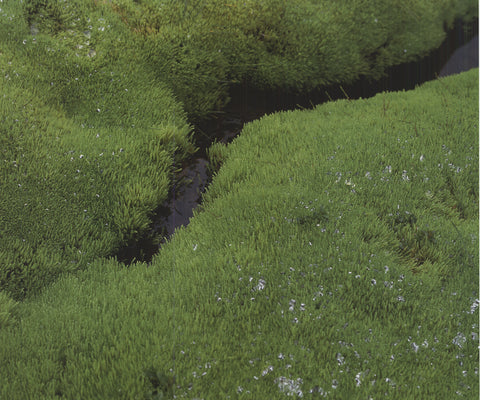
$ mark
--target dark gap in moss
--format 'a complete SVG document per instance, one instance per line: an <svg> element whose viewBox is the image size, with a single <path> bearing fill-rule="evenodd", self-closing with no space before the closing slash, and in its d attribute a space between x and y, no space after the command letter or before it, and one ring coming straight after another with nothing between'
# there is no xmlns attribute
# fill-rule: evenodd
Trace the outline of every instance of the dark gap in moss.
<svg viewBox="0 0 480 400"><path fill-rule="evenodd" d="M465 23L461 20L457 20L440 47L432 51L425 57L417 61L406 63L388 68L385 72L386 76L378 80L371 80L362 75L355 83L346 85L334 84L304 93L295 92L282 89L266 90L256 88L246 82L230 87L229 96L231 100L222 110L211 111L210 117L199 121L191 121L195 127L194 134L195 146L199 148L198 152L182 163L182 172L176 176L167 200L155 210L149 234L124 247L116 254L119 261L128 264L135 260L150 262L153 256L179 226L186 226L193 215L193 209L201 204L203 193L212 179L206 150L215 142L230 143L241 131L244 124L271 113L283 111L309 109L329 101L344 99L354 100L362 98L366 99L384 91L391 91L411 90L425 82L478 67L478 17L471 22Z"/></svg>

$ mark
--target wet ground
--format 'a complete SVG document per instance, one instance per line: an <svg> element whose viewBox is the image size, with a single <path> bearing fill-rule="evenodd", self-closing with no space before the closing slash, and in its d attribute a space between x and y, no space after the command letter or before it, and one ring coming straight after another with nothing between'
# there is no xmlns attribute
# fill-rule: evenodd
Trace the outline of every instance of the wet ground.
<svg viewBox="0 0 480 400"><path fill-rule="evenodd" d="M198 124L195 130L196 144L199 150L195 156L183 163L182 172L176 177L168 199L156 211L150 236L141 240L133 245L123 248L117 256L119 260L128 263L135 259L149 262L162 245L174 232L177 227L188 224L194 210L201 202L202 194L211 181L206 150L214 141L229 143L240 133L244 124L259 118L266 114L286 110L311 108L327 101L347 98L354 99L371 97L383 91L412 90L418 85L430 80L465 71L478 66L478 19L473 28L467 33L463 32L461 21L450 31L442 45L428 56L419 61L393 67L387 70L387 77L377 81L371 82L364 78L352 85L332 85L307 94L296 94L279 91L263 91L243 85L232 87L230 93L231 101L224 110L215 113L216 117Z"/></svg>

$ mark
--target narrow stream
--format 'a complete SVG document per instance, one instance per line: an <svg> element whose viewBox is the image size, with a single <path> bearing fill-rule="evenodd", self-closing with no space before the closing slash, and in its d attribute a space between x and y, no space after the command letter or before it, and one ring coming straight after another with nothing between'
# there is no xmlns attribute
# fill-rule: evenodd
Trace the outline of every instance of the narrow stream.
<svg viewBox="0 0 480 400"><path fill-rule="evenodd" d="M229 144L241 131L244 124L274 112L297 109L309 109L328 101L349 98L349 99L368 98L384 91L410 90L427 81L478 67L478 18L469 33L464 33L462 21L457 22L440 47L421 60L389 68L386 77L381 80L370 82L362 76L354 85L331 85L306 94L295 94L282 91L262 91L243 84L230 89L231 102L220 112L215 113L219 117L199 123L195 129L196 146L200 149L195 156L183 162L182 172L175 177L174 183L167 200L156 210L150 234L133 245L121 249L117 254L118 260L127 264L135 260L150 262L161 246L174 232L177 227L188 224L194 210L201 202L203 193L212 179L208 169L209 163L205 150L215 141Z"/></svg>

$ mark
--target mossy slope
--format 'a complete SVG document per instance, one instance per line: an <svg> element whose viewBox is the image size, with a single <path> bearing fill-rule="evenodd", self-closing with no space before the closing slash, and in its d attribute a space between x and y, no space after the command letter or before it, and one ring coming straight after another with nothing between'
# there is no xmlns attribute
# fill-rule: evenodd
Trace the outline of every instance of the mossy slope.
<svg viewBox="0 0 480 400"><path fill-rule="evenodd" d="M233 0L228 2L216 0L162 1L141 0L104 2L105 6L119 15L135 36L145 38L143 45L144 54L158 77L168 77L172 79L170 83L190 114L201 116L212 110L218 111L228 99L228 88L233 84L247 82L257 87L297 91L304 91L332 83L350 83L361 77L380 78L387 67L418 59L439 46L445 37L445 29L452 28L455 18L464 18L465 23L478 15L478 2L474 0L370 1L266 0Z"/></svg>
<svg viewBox="0 0 480 400"><path fill-rule="evenodd" d="M159 80L170 86L191 117L197 119L219 110L228 100L228 90L231 85L248 82L258 87L298 91L309 90L329 83L350 83L362 76L379 79L388 67L418 59L439 46L456 18L462 18L467 22L478 16L478 3L474 0L441 0L404 1L380 0L368 2L360 1L274 0L234 0L227 2L217 0L159 1L145 0L140 1L122 0L85 2L76 0L66 3L55 0L28 0L23 11L30 28L54 37L76 54L87 56L96 63L108 62L113 58L128 60L130 65L143 64Z"/></svg>
<svg viewBox="0 0 480 400"><path fill-rule="evenodd" d="M479 13L472 0L404 2L400 5L390 1L342 3L303 1L185 1L84 1L30 0L2 4L0 31L0 68L3 76L1 114L3 152L1 209L2 219L0 287L18 299L37 292L62 272L79 270L95 258L114 254L119 247L132 244L148 230L150 213L166 198L175 165L193 150L186 118L198 118L218 109L227 101L228 86L240 82L249 82L261 87L278 87L290 90L306 90L331 82L350 82L362 75L374 78L380 76L386 67L417 58L438 45L444 37L444 27L450 27L457 16L470 19Z"/></svg>
<svg viewBox="0 0 480 400"><path fill-rule="evenodd" d="M135 56L135 44L128 41L128 31L121 32L122 22L109 21L91 10L88 31L76 32L65 28L32 35L21 14L22 5L12 3L1 13L0 38L1 101L0 106L1 195L0 200L0 287L17 300L36 293L63 273L80 270L95 258L114 255L119 248L134 242L148 230L152 213L167 197L175 165L194 150L185 113L169 88L146 72ZM86 44L90 41L96 45L97 56L92 57ZM123 43L125 51L117 53ZM74 18L69 22L72 26L76 23ZM81 7L74 10L80 15Z"/></svg>
<svg viewBox="0 0 480 400"><path fill-rule="evenodd" d="M368 100L342 101L320 106L313 110L274 114L246 126L242 134L225 149L223 165L208 191L202 211L198 211L188 227L179 229L149 266L139 263L123 269L113 261L98 261L76 276L64 276L39 297L15 306L9 303L9 324L0 331L1 395L6 398L171 398L284 398L287 394L313 398L363 398L388 395L399 399L455 397L459 392L469 398L478 398L478 69L426 84L412 92L384 93Z"/></svg>

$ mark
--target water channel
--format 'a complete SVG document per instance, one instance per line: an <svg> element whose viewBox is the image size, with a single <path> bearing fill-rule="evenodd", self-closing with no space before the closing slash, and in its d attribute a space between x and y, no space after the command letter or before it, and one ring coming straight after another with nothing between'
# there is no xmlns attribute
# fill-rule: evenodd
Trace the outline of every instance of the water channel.
<svg viewBox="0 0 480 400"><path fill-rule="evenodd" d="M206 151L215 141L229 144L241 131L244 124L274 112L297 109L309 109L323 102L347 98L351 99L368 98L384 91L410 90L427 81L468 70L478 66L478 19L465 30L462 21L457 21L453 29L449 31L442 45L421 60L392 67L386 71L386 77L372 82L362 77L354 85L333 85L321 88L313 92L302 94L294 94L283 91L262 91L243 84L230 88L230 102L223 110L215 113L216 117L200 122L195 128L196 145L199 149L193 157L183 162L182 171L175 178L168 199L156 210L149 235L139 240L134 244L122 248L116 255L118 260L127 264L137 260L149 262L165 241L169 239L177 227L188 225L194 209L201 203L202 195L213 178L208 168L209 164Z"/></svg>

